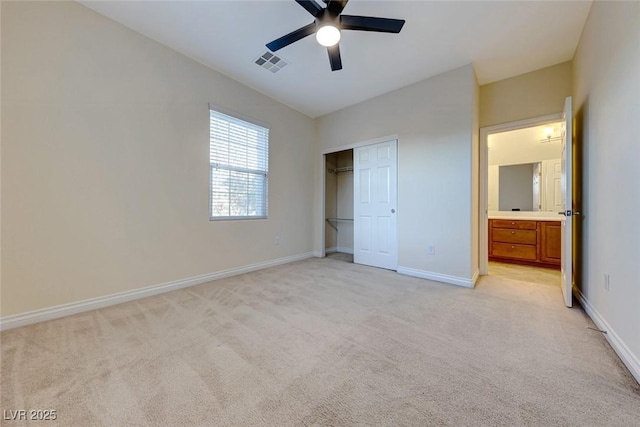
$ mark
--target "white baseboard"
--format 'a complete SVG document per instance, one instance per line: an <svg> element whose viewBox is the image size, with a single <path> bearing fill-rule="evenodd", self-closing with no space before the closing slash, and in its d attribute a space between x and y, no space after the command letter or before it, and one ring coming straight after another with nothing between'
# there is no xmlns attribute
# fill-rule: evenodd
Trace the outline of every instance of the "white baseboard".
<svg viewBox="0 0 640 427"><path fill-rule="evenodd" d="M233 268L212 273L151 286L143 288L85 300L60 305L4 317L0 319L0 331L6 330L67 316L122 303L184 288L197 285L211 281L293 262L317 256L313 251L295 255L257 263L251 265Z"/></svg>
<svg viewBox="0 0 640 427"><path fill-rule="evenodd" d="M338 248L334 246L335 247L326 248L325 250L325 254L335 253L338 252Z"/></svg>
<svg viewBox="0 0 640 427"><path fill-rule="evenodd" d="M480 275L480 268L476 269L471 279L471 287L475 287L475 285Z"/></svg>
<svg viewBox="0 0 640 427"><path fill-rule="evenodd" d="M477 271L472 279L464 278L437 273L421 270L405 267L398 267L396 271L400 274L432 280L464 287L473 288L478 275Z"/></svg>
<svg viewBox="0 0 640 427"><path fill-rule="evenodd" d="M581 292L578 288L574 288L574 293L580 302L585 311L589 316L597 327L602 330L607 331L604 335L611 346L634 377L639 384L640 382L640 360L631 351L628 347L611 327L608 323L591 304Z"/></svg>

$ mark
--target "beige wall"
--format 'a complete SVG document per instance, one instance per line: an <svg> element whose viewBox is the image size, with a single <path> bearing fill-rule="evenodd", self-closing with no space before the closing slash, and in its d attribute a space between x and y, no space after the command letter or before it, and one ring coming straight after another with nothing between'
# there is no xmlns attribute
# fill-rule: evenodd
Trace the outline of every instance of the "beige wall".
<svg viewBox="0 0 640 427"><path fill-rule="evenodd" d="M578 188L577 195L581 202L577 207L584 214L580 225L583 230L582 266L578 273L580 290L592 308L606 324L608 340L620 340L628 349L627 362L635 363L635 376L640 382L640 262L640 222L637 217L640 210L640 170L638 166L640 159L640 42L640 2L594 2L580 41L574 60L574 127L578 152L582 152L582 186ZM610 274L610 290L604 290L604 274Z"/></svg>
<svg viewBox="0 0 640 427"><path fill-rule="evenodd" d="M73 302L312 251L313 177L310 173L314 132L313 120L73 2L2 2L2 267L2 316ZM210 102L271 125L269 204L269 220L209 222L208 108ZM281 245L274 246L274 235L281 236Z"/></svg>
<svg viewBox="0 0 640 427"><path fill-rule="evenodd" d="M472 177L473 149L473 102L475 81L473 67L469 65L420 82L317 119L317 138L316 159L321 159L321 153L331 149L396 134L399 136L398 149L398 227L399 266L469 280L473 274L472 222L473 218ZM316 244L319 248L320 221L316 221ZM427 255L428 245L436 245L436 255ZM318 175L316 197L323 195Z"/></svg>
<svg viewBox="0 0 640 427"><path fill-rule="evenodd" d="M547 115L561 112L564 104L564 99L572 94L572 72L570 61L486 85L480 86L480 127L484 127Z"/></svg>

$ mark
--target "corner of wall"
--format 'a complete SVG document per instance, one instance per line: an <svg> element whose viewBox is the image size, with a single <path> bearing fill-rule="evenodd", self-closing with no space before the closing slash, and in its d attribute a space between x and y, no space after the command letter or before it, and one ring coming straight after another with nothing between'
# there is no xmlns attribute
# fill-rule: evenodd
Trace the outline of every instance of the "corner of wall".
<svg viewBox="0 0 640 427"><path fill-rule="evenodd" d="M2 166L2 137L0 133L0 289L2 289L2 247L1 243L2 241ZM2 6L3 2L0 1L0 36L2 29ZM2 127L2 102L0 102L0 131L1 133ZM2 292L0 291L0 319L2 316ZM1 54L0 57L0 81L2 81L2 73ZM0 101L2 98L2 88L1 82L0 84Z"/></svg>
<svg viewBox="0 0 640 427"><path fill-rule="evenodd" d="M479 136L480 102L480 90L475 70L473 70L473 98L472 103L473 107L472 114L472 123L471 127L472 131L471 144L472 153L471 158L471 232L472 247L471 258L471 273L477 276L480 261L479 257L480 250L479 246L480 220L480 144ZM473 282L475 285L475 278Z"/></svg>
<svg viewBox="0 0 640 427"><path fill-rule="evenodd" d="M280 259L313 250L312 229L314 178L311 173L315 140L315 120L76 2L2 2L2 138L2 238L2 313L3 317L139 289L153 284ZM210 174L206 153L209 149L207 102L270 125L272 132L269 161L269 219L256 221L209 221L207 211ZM281 236L281 245L274 245L274 236Z"/></svg>

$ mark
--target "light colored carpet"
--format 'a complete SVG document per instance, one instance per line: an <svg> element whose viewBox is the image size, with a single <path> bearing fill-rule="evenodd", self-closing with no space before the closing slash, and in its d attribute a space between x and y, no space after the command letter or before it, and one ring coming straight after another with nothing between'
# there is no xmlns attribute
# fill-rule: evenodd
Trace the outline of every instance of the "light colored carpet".
<svg viewBox="0 0 640 427"><path fill-rule="evenodd" d="M489 274L492 276L520 281L557 287L559 286L561 279L561 274L560 270L529 266L523 266L505 263L495 262L489 262Z"/></svg>
<svg viewBox="0 0 640 427"><path fill-rule="evenodd" d="M559 287L512 280L498 274L482 278L474 290L404 276L388 271L360 266L332 257L298 262L87 313L1 333L1 409L55 409L59 419L37 425L91 426L158 425L452 425L631 426L640 424L640 394L638 386L599 333L584 328L591 323L580 308L563 308ZM18 422L4 421L6 426L23 425Z"/></svg>

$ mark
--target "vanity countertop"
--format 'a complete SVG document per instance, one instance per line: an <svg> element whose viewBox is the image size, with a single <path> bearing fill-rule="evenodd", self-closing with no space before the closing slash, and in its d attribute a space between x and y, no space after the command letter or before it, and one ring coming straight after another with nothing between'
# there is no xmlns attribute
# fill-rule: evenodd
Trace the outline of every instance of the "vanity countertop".
<svg viewBox="0 0 640 427"><path fill-rule="evenodd" d="M490 211L488 214L488 219L513 220L521 220L544 221L560 221L563 217L557 213L551 212L520 212L516 211L512 212Z"/></svg>
<svg viewBox="0 0 640 427"><path fill-rule="evenodd" d="M524 216L520 217L508 216L503 216L497 215L499 216L491 216L487 217L490 219L511 220L521 220L544 221L559 221L561 220L561 216L559 214L557 218L544 217Z"/></svg>

